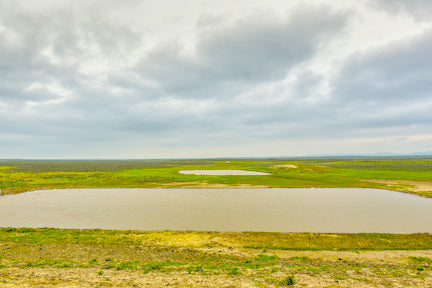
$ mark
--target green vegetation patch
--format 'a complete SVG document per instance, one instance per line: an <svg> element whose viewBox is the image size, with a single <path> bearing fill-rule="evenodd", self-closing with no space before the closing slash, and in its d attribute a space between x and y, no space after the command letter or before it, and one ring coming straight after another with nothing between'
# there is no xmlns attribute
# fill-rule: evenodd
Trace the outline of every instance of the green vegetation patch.
<svg viewBox="0 0 432 288"><path fill-rule="evenodd" d="M432 235L428 233L406 234L370 233L341 233L337 234L315 233L263 233L247 232L247 233L232 234L232 238L244 238L245 247L257 249L273 249L307 251L335 250L344 251L369 250L411 250L432 249ZM239 243L241 240L237 240Z"/></svg>
<svg viewBox="0 0 432 288"><path fill-rule="evenodd" d="M279 259L279 257L275 255L271 255L271 256L269 255L262 254L258 255L255 259L257 261L273 261Z"/></svg>
<svg viewBox="0 0 432 288"><path fill-rule="evenodd" d="M432 264L432 259L427 257L418 257L412 256L408 258L410 259L410 260L415 263L420 264Z"/></svg>
<svg viewBox="0 0 432 288"><path fill-rule="evenodd" d="M193 232L171 231L135 231L87 229L23 228L0 228L0 242L7 243L52 244L104 244L127 245L143 245L162 246L166 245L180 247L223 247L230 246L264 250L269 249L308 251L336 250L343 251L372 250L425 250L432 249L432 235L428 233L404 234L372 233L291 233L255 232ZM268 261L277 260L277 256L272 256L261 254L256 257L260 261Z"/></svg>

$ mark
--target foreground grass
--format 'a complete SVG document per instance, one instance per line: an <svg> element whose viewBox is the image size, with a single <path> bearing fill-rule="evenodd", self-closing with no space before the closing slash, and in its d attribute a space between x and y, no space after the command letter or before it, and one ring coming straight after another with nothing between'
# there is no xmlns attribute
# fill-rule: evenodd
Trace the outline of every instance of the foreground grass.
<svg viewBox="0 0 432 288"><path fill-rule="evenodd" d="M432 197L432 159L416 159L339 159L286 161L280 160L234 160L227 164L223 161L211 160L196 160L146 161L142 160L130 161L0 161L0 188L3 194L11 194L40 189L65 188L76 188L147 187L252 187L358 187L391 189L415 194L426 197ZM178 171L188 169L239 169L272 173L268 176L213 176L179 175Z"/></svg>
<svg viewBox="0 0 432 288"><path fill-rule="evenodd" d="M168 285L178 287L275 287L286 286L294 280L296 286L327 287L390 287L396 284L408 287L429 287L424 283L432 283L432 234L395 235L391 234L327 234L305 233L223 233L211 232L131 231L88 230L1 228L0 233L0 280L4 287L17 287L21 285L66 286L80 285L85 286L143 286L162 287Z"/></svg>
<svg viewBox="0 0 432 288"><path fill-rule="evenodd" d="M386 250L432 250L432 235L428 233L406 234L371 233L284 233L262 232L203 232L161 231L139 231L125 230L77 229L31 228L0 228L0 242L5 243L50 244L75 244L96 245L100 244L162 246L213 247L221 246L252 249L312 251L335 250L343 251Z"/></svg>

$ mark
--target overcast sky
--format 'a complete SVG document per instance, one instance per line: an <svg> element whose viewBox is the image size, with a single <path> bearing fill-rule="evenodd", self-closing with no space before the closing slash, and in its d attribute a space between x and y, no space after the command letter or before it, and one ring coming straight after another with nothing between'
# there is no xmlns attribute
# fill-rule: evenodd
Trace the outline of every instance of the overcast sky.
<svg viewBox="0 0 432 288"><path fill-rule="evenodd" d="M97 1L1 0L0 5L0 158L192 158L388 152L403 153L432 150L432 0L372 0L368 1L308 0L289 1L277 0L208 0Z"/></svg>

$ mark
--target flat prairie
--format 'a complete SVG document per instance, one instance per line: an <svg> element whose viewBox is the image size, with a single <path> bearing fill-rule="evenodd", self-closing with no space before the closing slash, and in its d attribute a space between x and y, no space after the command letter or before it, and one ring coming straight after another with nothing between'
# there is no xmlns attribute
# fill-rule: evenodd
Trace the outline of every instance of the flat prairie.
<svg viewBox="0 0 432 288"><path fill-rule="evenodd" d="M238 233L155 231L74 230L42 228L0 228L0 287L253 287L432 287L432 235L427 233L419 234L392 234L276 233L248 232ZM259 160L184 160L88 161L0 161L0 188L3 195L42 189L60 188L205 187L349 187L390 189L432 198L432 158L406 158L398 159L378 158L340 159ZM213 170L218 169L241 170L264 172L270 175L241 176L233 175L180 175L179 170Z"/></svg>

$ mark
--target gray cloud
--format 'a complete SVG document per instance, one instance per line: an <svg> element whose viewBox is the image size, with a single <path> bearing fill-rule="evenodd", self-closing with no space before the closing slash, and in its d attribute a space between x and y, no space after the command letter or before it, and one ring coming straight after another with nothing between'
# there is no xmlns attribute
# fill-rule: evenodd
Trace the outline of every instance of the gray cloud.
<svg viewBox="0 0 432 288"><path fill-rule="evenodd" d="M426 111L432 111L432 60L430 56L432 49L432 30L411 39L391 43L383 47L352 55L344 65L333 83L333 97L330 104L345 114L345 122L352 127L367 128L400 127L406 129L416 125L429 129L432 122L432 115Z"/></svg>
<svg viewBox="0 0 432 288"><path fill-rule="evenodd" d="M431 78L432 72L432 60L429 53L432 49L432 30L428 32L414 38L392 43L381 48L371 50L361 53L357 53L351 56L339 73L339 77L336 82L336 89L335 94L345 99L360 103L368 103L372 104L376 101L378 105L382 102L396 105L421 101L426 99L430 99L430 95L432 88Z"/></svg>
<svg viewBox="0 0 432 288"><path fill-rule="evenodd" d="M431 1L427 0L408 0L410 1L402 0L378 0L376 1L372 1L372 4L377 7L378 7L384 11L392 13L400 12L404 12L413 15L415 19L423 21L432 19L432 5Z"/></svg>
<svg viewBox="0 0 432 288"><path fill-rule="evenodd" d="M0 3L0 130L2 158L13 157L79 155L94 157L101 155L118 155L118 150L146 151L139 155L154 155L147 151L180 147L193 152L200 147L215 147L221 150L236 147L276 141L356 137L367 135L403 135L408 127L412 133L425 134L431 129L431 60L432 32L351 54L342 65L331 67L333 78L316 69L317 60L333 41L343 36L351 15L328 6L296 6L287 12L252 9L234 18L222 14L212 17L201 15L192 34L152 38L151 27L139 26L139 19L123 22L135 6L128 7L111 2L91 1L82 5L67 2L55 6L43 1L29 6L5 1ZM328 84L333 89L329 92L322 88Z"/></svg>
<svg viewBox="0 0 432 288"><path fill-rule="evenodd" d="M209 97L217 93L220 98L228 91L239 92L235 89L244 89L244 85L249 85L265 81L272 81L281 79L295 66L307 60L316 53L323 41L327 41L341 31L346 21L346 15L337 14L326 8L313 8L299 8L286 18L280 19L269 18L262 15L256 15L237 21L233 24L224 25L217 21L214 25L207 25L198 35L197 42L193 54L186 54L181 44L167 45L157 48L144 58L137 68L137 73L158 83L161 88L168 93L173 93L182 97Z"/></svg>

